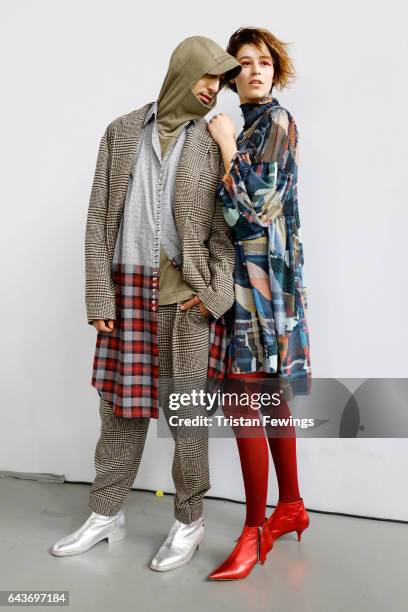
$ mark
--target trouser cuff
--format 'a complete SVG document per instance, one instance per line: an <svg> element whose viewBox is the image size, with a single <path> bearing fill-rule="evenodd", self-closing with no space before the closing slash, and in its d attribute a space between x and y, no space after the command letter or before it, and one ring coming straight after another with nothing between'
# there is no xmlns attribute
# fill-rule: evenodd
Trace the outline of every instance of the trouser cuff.
<svg viewBox="0 0 408 612"><path fill-rule="evenodd" d="M88 508L95 513L107 516L112 516L118 513L122 505L114 504L110 501L96 495L90 494L89 497Z"/></svg>

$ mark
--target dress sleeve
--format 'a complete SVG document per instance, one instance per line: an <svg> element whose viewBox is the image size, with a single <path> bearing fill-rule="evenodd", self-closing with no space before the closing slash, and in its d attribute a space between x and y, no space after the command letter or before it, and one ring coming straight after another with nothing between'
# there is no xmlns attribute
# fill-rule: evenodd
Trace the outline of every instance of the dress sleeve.
<svg viewBox="0 0 408 612"><path fill-rule="evenodd" d="M219 191L219 195L224 205L224 216L228 224L235 229L238 236L243 237L260 232L264 228L270 225L282 211L287 195L290 190L292 177L296 166L294 156L293 142L297 137L296 126L284 109L268 113L262 127L256 128L250 140L253 145L253 152L237 152L232 159L229 174L224 175Z"/></svg>

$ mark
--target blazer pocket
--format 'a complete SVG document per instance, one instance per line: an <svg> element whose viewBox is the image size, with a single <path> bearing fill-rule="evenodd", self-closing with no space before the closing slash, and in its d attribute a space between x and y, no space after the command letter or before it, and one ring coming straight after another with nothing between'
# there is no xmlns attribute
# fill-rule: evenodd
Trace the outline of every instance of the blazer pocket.
<svg viewBox="0 0 408 612"><path fill-rule="evenodd" d="M209 318L207 317L202 313L200 308L198 304L194 304L190 309L189 311L189 315L196 319L198 319L202 321L207 322L209 321Z"/></svg>

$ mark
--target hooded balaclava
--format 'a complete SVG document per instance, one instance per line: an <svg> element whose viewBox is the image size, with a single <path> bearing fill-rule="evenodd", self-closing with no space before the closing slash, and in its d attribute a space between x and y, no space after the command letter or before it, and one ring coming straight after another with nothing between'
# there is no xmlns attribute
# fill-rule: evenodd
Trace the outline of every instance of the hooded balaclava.
<svg viewBox="0 0 408 612"><path fill-rule="evenodd" d="M208 105L202 102L193 94L192 89L196 82L206 74L219 75L227 73L229 78L235 78L242 68L235 58L222 49L217 43L205 37L199 36L192 36L181 42L172 53L167 73L158 98L158 108L157 121L162 155L163 157L168 147L181 131L187 121L203 117L216 105L216 95Z"/></svg>

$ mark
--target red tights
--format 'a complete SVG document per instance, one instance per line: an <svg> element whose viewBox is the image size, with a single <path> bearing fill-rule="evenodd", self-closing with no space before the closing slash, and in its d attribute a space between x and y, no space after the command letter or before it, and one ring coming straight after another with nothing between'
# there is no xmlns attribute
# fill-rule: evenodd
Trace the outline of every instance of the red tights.
<svg viewBox="0 0 408 612"><path fill-rule="evenodd" d="M285 437L267 437L261 425L256 430L255 437L236 437L242 470L246 499L246 526L258 526L264 522L267 497L268 477L268 443L271 451L277 478L279 493L279 500L283 502L291 502L300 500L297 470L296 443L296 436L294 427L285 427ZM282 400L277 410L272 416L279 418L287 418L292 416L287 402ZM236 435L238 430L234 429Z"/></svg>

